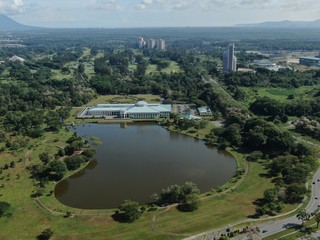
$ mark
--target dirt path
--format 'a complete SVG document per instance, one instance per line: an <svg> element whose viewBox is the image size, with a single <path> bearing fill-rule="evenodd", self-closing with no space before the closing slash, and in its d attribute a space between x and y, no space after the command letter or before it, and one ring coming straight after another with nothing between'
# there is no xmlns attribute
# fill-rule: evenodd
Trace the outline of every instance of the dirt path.
<svg viewBox="0 0 320 240"><path fill-rule="evenodd" d="M307 140L301 137L293 136L295 139L303 142L313 146L318 147L320 148L320 145L313 142Z"/></svg>
<svg viewBox="0 0 320 240"><path fill-rule="evenodd" d="M26 167L30 166L30 157L32 153L32 150L27 150L27 152L25 154L24 158L24 162Z"/></svg>

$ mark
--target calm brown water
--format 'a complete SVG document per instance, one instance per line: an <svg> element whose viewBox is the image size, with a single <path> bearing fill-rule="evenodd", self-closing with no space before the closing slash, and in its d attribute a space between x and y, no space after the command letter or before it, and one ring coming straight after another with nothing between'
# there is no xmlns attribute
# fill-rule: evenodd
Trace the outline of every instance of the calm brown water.
<svg viewBox="0 0 320 240"><path fill-rule="evenodd" d="M216 149L209 149L203 142L190 137L170 132L158 125L142 124L124 126L119 124L87 124L82 126L78 126L73 129L90 142L90 137L95 136L100 138L103 143L95 147L97 152L95 157L96 161L92 163L84 170L61 182L55 187L55 195L59 201L68 206L85 209L117 208L126 198L141 203L147 203L153 200L149 197L154 193L160 193L161 189L165 188L173 184L182 184L187 181L191 181L197 184L202 193L227 182L236 172L236 162L231 156Z"/></svg>

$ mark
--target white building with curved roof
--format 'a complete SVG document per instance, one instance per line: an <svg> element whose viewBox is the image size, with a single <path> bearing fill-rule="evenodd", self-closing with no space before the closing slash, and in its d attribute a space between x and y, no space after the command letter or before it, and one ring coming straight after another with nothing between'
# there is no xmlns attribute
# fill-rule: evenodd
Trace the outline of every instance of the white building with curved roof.
<svg viewBox="0 0 320 240"><path fill-rule="evenodd" d="M125 118L138 119L153 119L169 117L171 113L171 104L159 104L149 103L142 101L140 101L135 104L99 104L95 106L89 107L87 108L78 115L78 118L106 117L120 118L125 119Z"/></svg>

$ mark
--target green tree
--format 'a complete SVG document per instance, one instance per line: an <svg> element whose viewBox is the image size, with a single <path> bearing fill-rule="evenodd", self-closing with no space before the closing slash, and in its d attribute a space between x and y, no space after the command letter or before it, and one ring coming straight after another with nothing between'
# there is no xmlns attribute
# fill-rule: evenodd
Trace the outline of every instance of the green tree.
<svg viewBox="0 0 320 240"><path fill-rule="evenodd" d="M274 188L272 189L268 189L264 191L264 200L267 202L272 202L276 201L278 192L278 189Z"/></svg>
<svg viewBox="0 0 320 240"><path fill-rule="evenodd" d="M58 180L62 179L64 175L67 171L67 168L65 163L61 161L55 160L53 161L51 161L49 165L49 170L53 176L56 176L57 180Z"/></svg>
<svg viewBox="0 0 320 240"><path fill-rule="evenodd" d="M188 212L192 212L198 209L199 207L199 202L198 195L196 194L189 194L184 198L178 206L177 208L182 211Z"/></svg>
<svg viewBox="0 0 320 240"><path fill-rule="evenodd" d="M7 202L3 201L0 201L0 218L6 216L11 216L12 214L12 209L11 205Z"/></svg>
<svg viewBox="0 0 320 240"><path fill-rule="evenodd" d="M140 210L139 204L136 202L131 201L129 200L125 200L120 206L114 215L114 219L121 222L132 222L140 218L141 214L142 214Z"/></svg>
<svg viewBox="0 0 320 240"><path fill-rule="evenodd" d="M318 228L320 221L320 212L319 212L315 214L315 220L317 223L317 228Z"/></svg>
<svg viewBox="0 0 320 240"><path fill-rule="evenodd" d="M50 229L52 228L47 228L43 230L37 237L38 240L48 240L52 237L53 233L54 232Z"/></svg>
<svg viewBox="0 0 320 240"><path fill-rule="evenodd" d="M248 161L256 162L257 161L263 157L263 153L260 151L254 151L252 152L251 152L247 158Z"/></svg>
<svg viewBox="0 0 320 240"><path fill-rule="evenodd" d="M141 61L143 62L139 62L137 65L136 75L139 76L144 76L146 72L148 66L148 62L146 61Z"/></svg>
<svg viewBox="0 0 320 240"><path fill-rule="evenodd" d="M307 190L304 185L293 184L288 186L285 192L286 196L286 202L291 204L295 203L299 203L302 202L303 199L305 194L307 193Z"/></svg>
<svg viewBox="0 0 320 240"><path fill-rule="evenodd" d="M12 161L10 163L10 168L15 168L15 163L16 162Z"/></svg>
<svg viewBox="0 0 320 240"><path fill-rule="evenodd" d="M39 159L45 164L47 164L49 162L50 158L48 153L46 152L42 152L44 153L39 154Z"/></svg>
<svg viewBox="0 0 320 240"><path fill-rule="evenodd" d="M223 136L224 138L233 145L238 146L240 146L242 144L242 140L241 131L240 125L236 124L232 124L224 131Z"/></svg>
<svg viewBox="0 0 320 240"><path fill-rule="evenodd" d="M309 220L310 216L306 211L307 210L303 210L299 211L296 217L300 220L302 221L302 226L303 226L305 221Z"/></svg>
<svg viewBox="0 0 320 240"><path fill-rule="evenodd" d="M73 156L69 157L65 159L65 163L69 171L71 171L77 169L81 166L82 163L86 162L87 159L83 156Z"/></svg>
<svg viewBox="0 0 320 240"><path fill-rule="evenodd" d="M173 185L167 188L162 190L161 193L161 200L166 203L176 203L180 201L180 199L181 187L178 185Z"/></svg>
<svg viewBox="0 0 320 240"><path fill-rule="evenodd" d="M88 148L90 149L85 149L82 154L87 157L90 158L92 158L96 152L96 150L92 148Z"/></svg>
<svg viewBox="0 0 320 240"><path fill-rule="evenodd" d="M184 196L196 194L199 194L200 192L200 191L195 183L191 182L186 182L181 186L180 190L180 194L183 196L180 198L184 198Z"/></svg>

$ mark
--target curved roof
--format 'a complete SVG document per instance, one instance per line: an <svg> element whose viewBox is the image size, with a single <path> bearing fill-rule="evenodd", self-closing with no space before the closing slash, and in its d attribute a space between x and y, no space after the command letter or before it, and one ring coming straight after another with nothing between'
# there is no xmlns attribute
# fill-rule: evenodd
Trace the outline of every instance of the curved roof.
<svg viewBox="0 0 320 240"><path fill-rule="evenodd" d="M140 107L142 107L148 105L148 103L144 101L140 101L136 103L135 106Z"/></svg>

